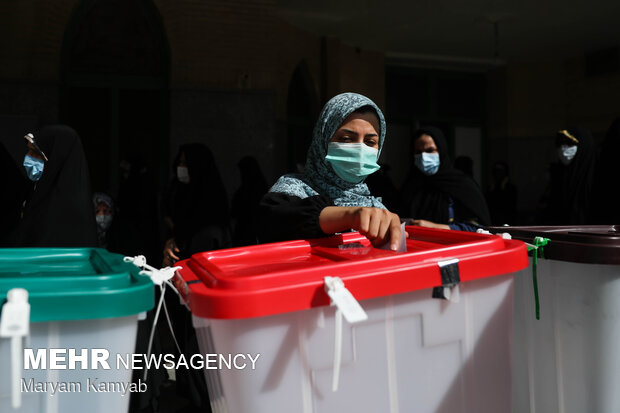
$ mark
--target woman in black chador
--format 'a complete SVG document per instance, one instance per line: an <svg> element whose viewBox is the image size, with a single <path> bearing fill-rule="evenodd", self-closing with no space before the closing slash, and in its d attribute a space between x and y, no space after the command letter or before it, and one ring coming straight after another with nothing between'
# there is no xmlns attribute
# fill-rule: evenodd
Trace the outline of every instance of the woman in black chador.
<svg viewBox="0 0 620 413"><path fill-rule="evenodd" d="M594 175L596 155L592 135L587 129L578 126L558 131L556 135L556 149L558 154L559 162L551 165L549 183L539 207L542 213L539 219L539 224L552 225L579 225L588 224L590 213L592 184Z"/></svg>
<svg viewBox="0 0 620 413"><path fill-rule="evenodd" d="M170 265L178 259L189 258L193 253L222 248L231 247L230 216L227 195L212 153L204 144L196 143L189 143L181 146L173 164L173 177L164 201L165 222L168 232L167 240L164 249L164 265Z"/></svg>
<svg viewBox="0 0 620 413"><path fill-rule="evenodd" d="M179 259L189 258L192 254L231 246L230 218L227 195L212 153L204 144L192 143L181 146L173 164L173 178L165 198L164 210L165 214L165 222L169 231L164 249L163 266L171 265ZM181 304L175 295L166 295L166 304L172 320L174 331L180 347L187 359L200 352L190 314ZM176 374L176 389L179 396L186 398L190 401L195 411L210 411L207 389L203 372L195 369L179 369ZM171 354L176 348L169 343L163 347L168 347Z"/></svg>
<svg viewBox="0 0 620 413"><path fill-rule="evenodd" d="M12 168L13 175L8 185L9 195L5 208L11 211L3 235L3 245L9 247L97 247L97 233L90 189L88 167L80 139L76 132L69 127L61 125L46 126L34 134L2 140L13 161L13 165L4 165L3 169Z"/></svg>
<svg viewBox="0 0 620 413"><path fill-rule="evenodd" d="M410 218L410 224L436 228L469 231L474 231L481 226L490 225L490 215L482 192L474 180L452 166L448 153L448 148L446 140L443 134L437 127L425 127L414 132L412 150L414 154L414 161L411 166L408 177L401 192L401 205L400 216Z"/></svg>

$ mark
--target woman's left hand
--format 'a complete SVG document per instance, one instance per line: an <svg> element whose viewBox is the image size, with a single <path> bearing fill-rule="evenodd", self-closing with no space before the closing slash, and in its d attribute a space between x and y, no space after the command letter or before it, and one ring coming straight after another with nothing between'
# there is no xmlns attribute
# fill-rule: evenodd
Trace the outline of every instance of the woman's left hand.
<svg viewBox="0 0 620 413"><path fill-rule="evenodd" d="M165 246L163 252L163 259L162 266L166 267L167 266L172 266L175 262L179 260L179 258L176 254L180 252L179 248L176 245L174 238L170 238L170 239L166 241Z"/></svg>
<svg viewBox="0 0 620 413"><path fill-rule="evenodd" d="M424 220L414 220L409 224L411 225L424 227L438 229L448 229L449 231L450 227L448 225L435 223L430 221Z"/></svg>

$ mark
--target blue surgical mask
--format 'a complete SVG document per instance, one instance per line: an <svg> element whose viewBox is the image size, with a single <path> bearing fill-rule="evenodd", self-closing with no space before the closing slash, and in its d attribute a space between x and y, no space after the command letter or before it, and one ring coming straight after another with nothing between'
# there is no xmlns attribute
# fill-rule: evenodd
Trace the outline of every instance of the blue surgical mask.
<svg viewBox="0 0 620 413"><path fill-rule="evenodd" d="M434 175L438 171L440 164L440 160L439 153L432 153L422 152L424 153L414 155L414 163L419 170L426 175Z"/></svg>
<svg viewBox="0 0 620 413"><path fill-rule="evenodd" d="M42 175L44 168L44 161L40 159L35 158L29 155L25 155L23 163L26 173L28 177L31 181L38 181Z"/></svg>
<svg viewBox="0 0 620 413"><path fill-rule="evenodd" d="M351 183L358 183L371 174L381 168L377 163L378 155L378 149L369 146L363 143L348 143L330 142L328 146L328 151L325 159L329 162L338 176L344 180Z"/></svg>
<svg viewBox="0 0 620 413"><path fill-rule="evenodd" d="M575 156L577 152L577 145L561 145L558 149L558 155L561 162L565 166L569 164Z"/></svg>

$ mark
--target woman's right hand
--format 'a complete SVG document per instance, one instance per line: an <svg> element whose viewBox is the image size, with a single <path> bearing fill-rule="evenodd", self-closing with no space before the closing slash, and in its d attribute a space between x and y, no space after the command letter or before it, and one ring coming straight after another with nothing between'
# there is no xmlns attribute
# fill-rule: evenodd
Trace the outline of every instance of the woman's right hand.
<svg viewBox="0 0 620 413"><path fill-rule="evenodd" d="M175 262L179 260L179 258L176 254L180 252L179 248L176 245L174 238L171 238L166 241L163 252L163 259L162 266L167 267L172 266Z"/></svg>
<svg viewBox="0 0 620 413"><path fill-rule="evenodd" d="M396 251L399 246L401 234L401 228L400 219L398 215L384 209L371 207L334 207L324 207L319 217L319 223L323 232L329 234L343 231L349 229L353 229L358 231L369 239L374 246L378 246L388 241L390 242L390 249Z"/></svg>

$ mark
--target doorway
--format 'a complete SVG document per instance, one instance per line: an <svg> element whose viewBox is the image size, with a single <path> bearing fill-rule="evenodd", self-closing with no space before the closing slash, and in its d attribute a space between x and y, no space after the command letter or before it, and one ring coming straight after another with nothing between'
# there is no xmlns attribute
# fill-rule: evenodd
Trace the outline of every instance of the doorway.
<svg viewBox="0 0 620 413"><path fill-rule="evenodd" d="M141 158L144 167L150 171L158 188L167 180L168 172L166 168L169 136L169 49L161 17L151 0L83 0L75 8L64 35L61 60L60 121L73 127L80 135L88 162L93 190L106 192L115 195L118 190L120 161L129 158Z"/></svg>

